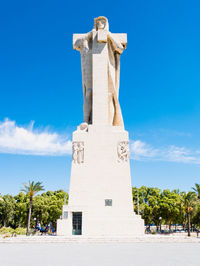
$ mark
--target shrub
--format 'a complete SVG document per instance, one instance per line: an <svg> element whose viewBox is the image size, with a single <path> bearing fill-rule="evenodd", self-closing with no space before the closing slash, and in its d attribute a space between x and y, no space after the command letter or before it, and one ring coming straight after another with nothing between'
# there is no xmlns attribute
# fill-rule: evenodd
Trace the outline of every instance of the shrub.
<svg viewBox="0 0 200 266"><path fill-rule="evenodd" d="M15 234L20 235L25 235L26 233L26 229L21 227L19 227L15 229L14 232Z"/></svg>
<svg viewBox="0 0 200 266"><path fill-rule="evenodd" d="M8 234L25 235L26 233L26 229L21 227L19 227L15 229L13 229L9 227L4 227L0 228L0 235Z"/></svg>
<svg viewBox="0 0 200 266"><path fill-rule="evenodd" d="M3 227L1 229L0 227L0 232L1 236L3 234L12 234L14 231L15 230L9 227Z"/></svg>

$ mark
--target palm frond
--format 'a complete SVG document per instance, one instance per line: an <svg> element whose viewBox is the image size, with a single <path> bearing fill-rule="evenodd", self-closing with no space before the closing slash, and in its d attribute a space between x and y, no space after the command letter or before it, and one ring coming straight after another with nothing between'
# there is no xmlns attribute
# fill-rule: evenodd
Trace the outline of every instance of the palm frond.
<svg viewBox="0 0 200 266"><path fill-rule="evenodd" d="M33 198L35 194L39 192L44 190L44 187L42 186L42 182L36 182L36 183L33 181L29 181L29 183L28 184L24 182L24 184L23 182L24 188L21 189L22 192L24 192L29 195L31 199Z"/></svg>
<svg viewBox="0 0 200 266"><path fill-rule="evenodd" d="M200 198L200 184L196 183L195 182L195 187L192 187L192 188L196 193L199 200Z"/></svg>

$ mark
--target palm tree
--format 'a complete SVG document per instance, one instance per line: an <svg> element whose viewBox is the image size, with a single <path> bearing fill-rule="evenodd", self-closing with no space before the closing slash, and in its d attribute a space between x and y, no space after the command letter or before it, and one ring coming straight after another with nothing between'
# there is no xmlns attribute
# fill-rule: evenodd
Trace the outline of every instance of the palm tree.
<svg viewBox="0 0 200 266"><path fill-rule="evenodd" d="M24 184L24 188L21 191L26 193L29 197L29 208L27 224L27 228L26 235L30 234L29 233L30 223L31 217L31 213L33 201L34 195L39 192L45 189L43 187L41 184L43 183L40 182L34 183L34 181L30 182L29 180L29 184L25 183L22 184Z"/></svg>
<svg viewBox="0 0 200 266"><path fill-rule="evenodd" d="M196 192L198 199L200 199L200 184L195 183L195 188L191 188Z"/></svg>
<svg viewBox="0 0 200 266"><path fill-rule="evenodd" d="M191 226L190 222L191 214L196 204L197 200L196 193L192 191L191 191L187 193L185 193L183 194L184 206L187 218L188 228L188 236L190 236L190 230Z"/></svg>

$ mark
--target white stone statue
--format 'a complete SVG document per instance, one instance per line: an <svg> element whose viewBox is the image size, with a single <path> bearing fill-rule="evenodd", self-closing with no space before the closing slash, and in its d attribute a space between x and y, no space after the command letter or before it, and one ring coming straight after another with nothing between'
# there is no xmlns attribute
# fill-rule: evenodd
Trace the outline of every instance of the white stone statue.
<svg viewBox="0 0 200 266"><path fill-rule="evenodd" d="M80 239L99 237L105 239L119 238L117 239L131 239L135 237L144 235L144 222L139 215L134 214L132 198L132 189L129 156L129 138L128 133L124 128L120 105L118 100L119 92L120 56L126 47L127 39L127 35L123 33L110 33L108 26L108 20L104 17L99 17L94 20L94 26L93 30L85 34L73 34L73 47L81 53L82 80L84 101L84 120L73 133L72 144L73 142L73 162L72 162L68 205L63 205L63 213L68 212L67 219L59 219L57 223L57 235L64 235L71 239L75 239L76 235L82 235ZM101 6L101 1L97 3ZM74 108L78 108L75 103Z"/></svg>
<svg viewBox="0 0 200 266"><path fill-rule="evenodd" d="M95 80L93 79L99 79L99 82L105 81L108 84L102 85L102 95L104 88L107 88L107 100L104 96L104 102L107 101L104 105L108 114L105 118L108 125L119 126L123 126L123 120L120 105L118 100L119 92L120 61L120 55L126 47L127 40L126 39L126 34L112 34L109 30L108 19L102 16L94 19L94 25L93 30L86 34L74 34L73 47L81 53L81 59L82 79L84 103L83 106L84 117L83 122L89 124L93 124L93 106L94 108L93 99L93 94L97 92L98 94L98 89L94 88ZM102 109L96 112L103 112L103 105L97 108ZM105 48L105 47L106 44L107 53L101 51ZM96 61L95 57L102 57ZM102 73L95 74L98 72L103 72ZM95 106L99 103L97 98L97 103ZM105 72L103 68L105 68Z"/></svg>

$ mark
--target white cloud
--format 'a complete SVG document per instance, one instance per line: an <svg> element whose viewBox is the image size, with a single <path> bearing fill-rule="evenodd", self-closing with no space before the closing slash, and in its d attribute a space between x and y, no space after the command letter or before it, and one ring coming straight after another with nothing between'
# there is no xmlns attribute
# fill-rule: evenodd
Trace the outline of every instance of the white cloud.
<svg viewBox="0 0 200 266"><path fill-rule="evenodd" d="M46 130L42 132L37 131L33 129L34 122L30 123L27 127L17 126L15 121L11 121L7 119L4 120L6 121L0 122L0 153L20 154L35 155L52 155L56 156L70 154L71 152L71 141L67 139L67 138L56 133L51 133Z"/></svg>
<svg viewBox="0 0 200 266"><path fill-rule="evenodd" d="M189 163L200 164L200 156L199 156L197 151L191 151L183 147L170 146L168 149L168 151L166 153L166 159L168 159L170 161L176 162Z"/></svg>
<svg viewBox="0 0 200 266"><path fill-rule="evenodd" d="M197 150L189 150L184 147L179 147L172 145L167 147L163 147L155 148L148 144L139 140L135 140L137 141L132 141L130 146L131 148L131 158L138 161L165 161L172 162L187 163L200 164L200 158L199 151Z"/></svg>
<svg viewBox="0 0 200 266"><path fill-rule="evenodd" d="M130 143L131 149L131 154L133 155L133 159L138 160L144 159L143 160L150 158L156 157L158 150L153 148L149 145L144 142L140 141L141 140L137 140L135 141L131 141L131 145Z"/></svg>

